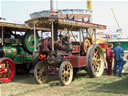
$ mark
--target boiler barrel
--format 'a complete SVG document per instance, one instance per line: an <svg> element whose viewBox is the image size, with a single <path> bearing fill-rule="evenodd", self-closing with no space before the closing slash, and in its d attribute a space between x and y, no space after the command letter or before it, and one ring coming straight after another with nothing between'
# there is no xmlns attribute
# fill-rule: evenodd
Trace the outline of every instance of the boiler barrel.
<svg viewBox="0 0 128 96"><path fill-rule="evenodd" d="M2 48L0 48L0 58L3 57L14 58L16 56L17 52L16 48L14 48L10 46L5 46Z"/></svg>

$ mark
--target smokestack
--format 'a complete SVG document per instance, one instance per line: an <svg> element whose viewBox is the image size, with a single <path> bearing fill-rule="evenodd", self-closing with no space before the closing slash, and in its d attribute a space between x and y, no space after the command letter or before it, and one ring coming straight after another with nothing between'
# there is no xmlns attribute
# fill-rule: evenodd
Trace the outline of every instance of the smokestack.
<svg viewBox="0 0 128 96"><path fill-rule="evenodd" d="M58 12L57 7L57 0L50 0L50 15L57 15Z"/></svg>
<svg viewBox="0 0 128 96"><path fill-rule="evenodd" d="M88 10L92 10L92 0L87 0L87 8Z"/></svg>
<svg viewBox="0 0 128 96"><path fill-rule="evenodd" d="M88 10L92 10L92 0L87 0L87 8ZM88 19L88 22L92 23L92 13L91 15Z"/></svg>

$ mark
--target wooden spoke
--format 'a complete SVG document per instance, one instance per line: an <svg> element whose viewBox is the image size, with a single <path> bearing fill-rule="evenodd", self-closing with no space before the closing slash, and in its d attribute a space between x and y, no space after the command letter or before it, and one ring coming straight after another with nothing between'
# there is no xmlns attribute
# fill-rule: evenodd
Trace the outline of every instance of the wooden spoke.
<svg viewBox="0 0 128 96"><path fill-rule="evenodd" d="M101 62L101 59L97 59L97 62Z"/></svg>

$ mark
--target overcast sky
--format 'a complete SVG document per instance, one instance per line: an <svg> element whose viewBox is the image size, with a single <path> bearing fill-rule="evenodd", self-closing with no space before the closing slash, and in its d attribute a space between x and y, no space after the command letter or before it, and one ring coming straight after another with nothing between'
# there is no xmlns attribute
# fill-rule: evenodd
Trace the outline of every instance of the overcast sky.
<svg viewBox="0 0 128 96"><path fill-rule="evenodd" d="M93 12L93 22L96 23L100 24L107 25L107 32L114 31L115 31L116 28L118 28L113 15L111 11L111 8L113 8L118 21L125 34L126 37L126 34L128 38L128 10L128 1L126 0L92 0ZM43 10L50 9L50 0L15 0L1 0L0 15L1 16L6 18L6 20L10 21L14 21L19 23L23 23L27 20L30 19L29 14L35 12L35 11L37 12ZM57 4L57 8L60 9L80 9L86 9L86 0L58 0Z"/></svg>

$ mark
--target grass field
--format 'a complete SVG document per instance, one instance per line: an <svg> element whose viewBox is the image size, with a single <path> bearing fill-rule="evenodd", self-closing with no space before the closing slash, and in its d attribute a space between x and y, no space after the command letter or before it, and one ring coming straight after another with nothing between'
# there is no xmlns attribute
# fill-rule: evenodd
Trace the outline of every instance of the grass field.
<svg viewBox="0 0 128 96"><path fill-rule="evenodd" d="M35 84L33 77L34 76L26 75L18 75L15 77L13 82L5 84L0 84L0 96L128 96L128 74L123 74L123 77L119 78L121 77L115 76L116 77L112 76L103 75L102 77L98 78L89 78L87 74L88 73L82 72L78 73L74 80L73 81L69 86L61 86L59 80L58 81L57 77L50 77L49 82L46 84L39 85Z"/></svg>

